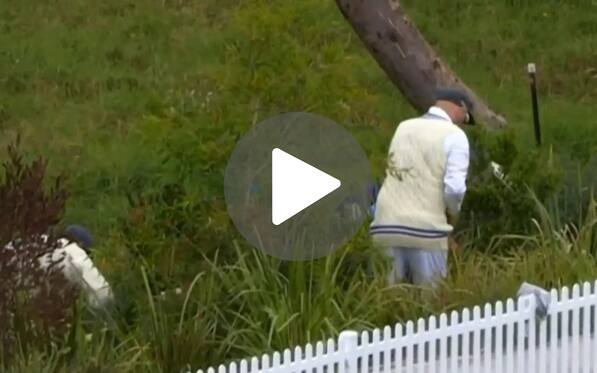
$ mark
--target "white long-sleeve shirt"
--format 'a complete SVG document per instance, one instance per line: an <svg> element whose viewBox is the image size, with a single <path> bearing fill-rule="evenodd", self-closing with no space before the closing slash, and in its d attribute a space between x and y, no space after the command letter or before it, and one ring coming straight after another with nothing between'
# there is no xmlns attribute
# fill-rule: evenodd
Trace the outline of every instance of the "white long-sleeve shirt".
<svg viewBox="0 0 597 373"><path fill-rule="evenodd" d="M460 130L448 136L444 142L444 151L447 158L445 175L444 176L444 199L449 212L454 215L459 212L467 189L466 181L470 159L468 139L464 131ZM428 113L432 115L440 117L451 122L449 115L441 108L434 106L429 109Z"/></svg>
<svg viewBox="0 0 597 373"><path fill-rule="evenodd" d="M76 286L84 292L87 296L88 303L95 308L102 308L109 304L113 299L113 294L108 283L96 267L91 259L83 249L77 243L70 243L65 238L58 240L58 248L47 254L39 258L40 268L46 268L55 262L61 269L66 279L72 284ZM7 245L7 249L13 249L12 242ZM42 239L47 242L47 236L43 235Z"/></svg>
<svg viewBox="0 0 597 373"><path fill-rule="evenodd" d="M86 293L89 304L95 308L102 308L113 300L113 295L110 286L103 276L95 266L93 262L84 249L83 249L76 243L70 243L64 239L59 240L60 248L53 251L51 257L48 255L40 260L46 260L46 263L42 262L42 266L50 264L54 260L64 257L61 264L63 273L68 281L76 285Z"/></svg>

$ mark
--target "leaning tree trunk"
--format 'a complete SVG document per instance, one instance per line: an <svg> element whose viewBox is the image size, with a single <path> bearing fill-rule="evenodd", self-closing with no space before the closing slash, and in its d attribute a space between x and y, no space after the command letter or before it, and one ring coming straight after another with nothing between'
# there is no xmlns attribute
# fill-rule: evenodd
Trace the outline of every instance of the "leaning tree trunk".
<svg viewBox="0 0 597 373"><path fill-rule="evenodd" d="M486 103L461 81L447 65L441 61L437 54L406 15L398 0L336 0L338 6L344 16L354 29L367 48L392 81L418 111L423 112L433 103L433 92L436 86L456 86L466 90L469 94L474 104L473 114L476 120L492 128L500 128L506 126L506 120L488 107Z"/></svg>

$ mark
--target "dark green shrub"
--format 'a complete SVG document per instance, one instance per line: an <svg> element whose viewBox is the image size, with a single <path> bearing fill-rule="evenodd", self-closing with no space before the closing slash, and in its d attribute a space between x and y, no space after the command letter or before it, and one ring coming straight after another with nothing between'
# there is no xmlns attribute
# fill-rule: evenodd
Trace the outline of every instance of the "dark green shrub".
<svg viewBox="0 0 597 373"><path fill-rule="evenodd" d="M230 249L230 243L237 237L225 207L223 188L223 174L230 148L235 144L235 137L220 128L212 128L200 123L191 123L177 112L163 112L143 120L140 136L143 146L153 149L159 164L155 169L142 175L129 175L129 180L125 181L129 213L121 224L124 241L139 261L147 267L152 288L156 290L168 287L180 279L192 279L205 263L205 257L212 259L217 251L221 260L226 262L228 257L234 254Z"/></svg>
<svg viewBox="0 0 597 373"><path fill-rule="evenodd" d="M544 203L556 195L562 183L563 173L559 160L548 147L540 149L524 147L518 143L514 132L489 133L478 130L470 134L471 150L471 163L467 194L458 228L460 232L468 235L475 248L482 250L488 249L492 240L497 236L508 234L527 234L534 228L533 219L537 217L535 197ZM491 169L491 162L495 162L502 166L506 178L502 180L494 175Z"/></svg>

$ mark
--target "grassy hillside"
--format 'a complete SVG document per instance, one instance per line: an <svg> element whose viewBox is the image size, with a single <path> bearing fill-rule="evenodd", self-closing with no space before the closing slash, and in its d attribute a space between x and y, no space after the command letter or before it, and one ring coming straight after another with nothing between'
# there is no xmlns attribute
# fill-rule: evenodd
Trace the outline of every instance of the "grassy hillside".
<svg viewBox="0 0 597 373"><path fill-rule="evenodd" d="M331 1L303 1L290 4L278 1L108 1L93 5L83 0L50 2L27 1L1 4L3 50L0 59L3 75L0 102L1 146L20 130L29 149L52 158L54 168L69 172L77 192L68 216L106 227L109 219L123 214L122 192L135 176L143 177L164 171L155 162L154 144L168 138L184 137L182 155L198 162L197 168L216 172L220 170L233 143L252 124L277 112L297 110L316 111L344 124L360 137L378 173L387 141L398 121L413 113L356 38ZM465 2L431 1L423 5L408 1L404 3L424 33L462 77L508 119L526 144L530 144L531 117L525 67L532 60L540 67L541 104L547 140L559 149L568 149L581 155L591 154L597 143L594 132L595 108L590 103L597 97L597 39L591 14L579 5L559 4L556 13L551 6L507 4L504 0L490 5ZM167 126L171 119L179 122L175 128Z"/></svg>
<svg viewBox="0 0 597 373"><path fill-rule="evenodd" d="M53 371L65 369L63 355L83 371L176 371L187 364L196 368L336 334L345 327L363 328L511 295L523 279L548 286L595 278L593 225L588 224L587 234L571 244L548 230L555 212L536 215L545 233L515 240L513 253L497 256L472 253L454 261L453 275L440 299L430 302L414 301L412 288L387 289L383 283L383 269L372 279L366 269L369 258L379 258L363 231L347 248L330 258L313 263L290 266L255 254L237 234L226 215L223 197L223 170L234 143L254 124L274 114L289 111L313 111L345 125L360 140L378 177L381 173L389 140L398 121L415 114L362 46L331 0L197 0L107 0L102 2L21 0L0 2L0 145L3 149L20 132L25 154L48 157L52 173L66 172L71 193L64 222L79 222L90 226L99 238L98 263L118 292L121 312L114 316L115 330L103 330L94 322L79 326L76 352L46 355L41 351L22 361L15 371ZM584 163L597 149L597 23L593 22L597 6L580 2L551 2L435 0L404 1L404 5L425 35L457 73L511 123L507 137L515 143L503 145L500 134L476 134L480 147L493 143L498 161L508 160L524 182L528 172L541 179L550 155ZM530 100L525 69L528 62L538 63L541 108L546 144L544 152L534 154ZM186 309L180 297L155 307L149 295L159 289L189 285L199 273ZM472 204L485 196L481 191L471 197ZM476 248L476 241L466 241L464 246ZM92 343L83 341L93 331Z"/></svg>

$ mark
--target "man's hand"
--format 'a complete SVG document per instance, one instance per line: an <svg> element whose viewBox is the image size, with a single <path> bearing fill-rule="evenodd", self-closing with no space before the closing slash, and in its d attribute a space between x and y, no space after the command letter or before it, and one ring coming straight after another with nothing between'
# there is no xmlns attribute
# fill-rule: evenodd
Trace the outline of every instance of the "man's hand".
<svg viewBox="0 0 597 373"><path fill-rule="evenodd" d="M462 251L460 246L453 236L451 234L448 238L448 244L449 250L455 253L459 253ZM456 215L450 214L447 210L446 212L447 222L454 227L457 224L458 220L458 216Z"/></svg>
<svg viewBox="0 0 597 373"><path fill-rule="evenodd" d="M452 225L453 227L456 226L456 225L458 221L458 216L452 214L447 211L446 210L446 215L448 224Z"/></svg>
<svg viewBox="0 0 597 373"><path fill-rule="evenodd" d="M458 254L462 252L462 248L454 238L454 237L450 235L448 238L448 244L449 250L456 254Z"/></svg>

